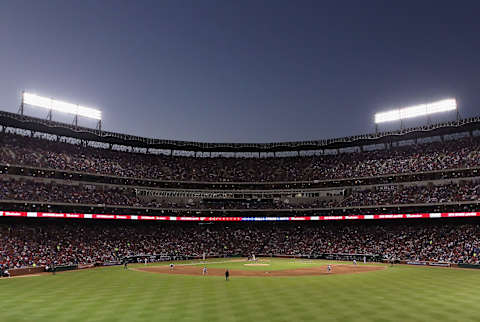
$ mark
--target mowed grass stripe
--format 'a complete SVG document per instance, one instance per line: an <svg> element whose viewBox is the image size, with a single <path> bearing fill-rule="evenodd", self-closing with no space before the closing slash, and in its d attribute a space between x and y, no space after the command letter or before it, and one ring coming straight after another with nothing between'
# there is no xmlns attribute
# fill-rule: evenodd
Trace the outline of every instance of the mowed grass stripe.
<svg viewBox="0 0 480 322"><path fill-rule="evenodd" d="M37 277L1 280L2 302L0 309L0 321L160 321L366 321L478 321L478 305L480 298L480 291L476 286L480 281L480 271L401 266L393 266L381 271L347 275L330 275L326 276L271 278L232 277L231 282L225 282L222 277L200 276L163 275L127 270L117 267L62 273ZM303 263L293 263L280 260L271 262L274 267L306 267ZM244 263L232 263L227 266L237 269Z"/></svg>

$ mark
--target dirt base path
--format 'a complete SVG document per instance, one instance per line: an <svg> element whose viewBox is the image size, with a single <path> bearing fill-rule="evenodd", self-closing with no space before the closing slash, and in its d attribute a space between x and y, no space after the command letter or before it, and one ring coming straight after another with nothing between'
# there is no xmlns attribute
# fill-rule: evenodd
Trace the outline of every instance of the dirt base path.
<svg viewBox="0 0 480 322"><path fill-rule="evenodd" d="M307 276L342 274L347 274L367 272L386 269L384 266L379 266L345 265L339 264L337 265L332 265L332 269L330 273L327 270L327 265L312 267L287 270L269 270L266 267L265 270L230 270L230 276L269 277ZM169 266L159 266L138 268L134 268L134 270L148 272L164 274L192 275L201 276L202 274L203 267L199 266L184 266L178 265L171 271ZM208 275L213 276L224 276L225 269L215 268L208 268Z"/></svg>

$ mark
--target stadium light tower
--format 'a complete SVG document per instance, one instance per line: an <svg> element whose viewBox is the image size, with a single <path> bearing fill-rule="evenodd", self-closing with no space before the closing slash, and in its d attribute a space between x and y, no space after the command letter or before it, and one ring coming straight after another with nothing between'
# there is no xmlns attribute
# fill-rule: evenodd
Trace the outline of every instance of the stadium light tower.
<svg viewBox="0 0 480 322"><path fill-rule="evenodd" d="M417 105L393 110L385 112L377 113L375 115L375 123L377 128L378 124L388 122L397 121L401 121L401 127L403 127L403 120L416 117L423 116L428 116L432 114L456 110L458 115L457 104L455 99L451 98L430 103Z"/></svg>
<svg viewBox="0 0 480 322"><path fill-rule="evenodd" d="M80 116L93 119L98 121L97 128L101 130L101 124L102 114L100 110L89 107L83 106L49 98L26 92L22 92L22 100L20 108L20 114L23 115L24 109L25 104L29 105L48 109L48 116L47 116L50 121L52 120L52 111L56 111L69 114L74 115L74 125L77 126L78 124L78 116Z"/></svg>

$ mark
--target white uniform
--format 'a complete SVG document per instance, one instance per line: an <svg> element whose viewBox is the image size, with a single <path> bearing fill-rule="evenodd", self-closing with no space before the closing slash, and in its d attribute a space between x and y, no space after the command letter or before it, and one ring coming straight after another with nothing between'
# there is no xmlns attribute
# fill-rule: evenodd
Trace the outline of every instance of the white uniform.
<svg viewBox="0 0 480 322"><path fill-rule="evenodd" d="M327 268L327 272L330 272L332 268L331 265L328 265Z"/></svg>
<svg viewBox="0 0 480 322"><path fill-rule="evenodd" d="M355 265L357 265L357 262L354 258L353 263Z"/></svg>
<svg viewBox="0 0 480 322"><path fill-rule="evenodd" d="M207 275L207 267L204 267L203 270L203 275Z"/></svg>
<svg viewBox="0 0 480 322"><path fill-rule="evenodd" d="M170 265L170 270L173 270L174 269L174 265L172 262Z"/></svg>

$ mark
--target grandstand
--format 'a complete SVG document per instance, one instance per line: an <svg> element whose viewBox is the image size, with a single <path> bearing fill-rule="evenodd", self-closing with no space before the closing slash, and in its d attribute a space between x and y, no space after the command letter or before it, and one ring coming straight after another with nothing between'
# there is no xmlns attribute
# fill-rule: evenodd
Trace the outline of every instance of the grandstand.
<svg viewBox="0 0 480 322"><path fill-rule="evenodd" d="M197 257L204 253L210 256L245 256L249 254L324 257L330 254L368 254L369 258L382 259L446 261L454 263L477 263L478 246L476 240L462 237L477 229L475 221L452 218L477 216L480 193L480 121L475 118L411 129L326 140L263 144L222 144L170 141L142 138L55 122L2 111L0 119L1 131L0 216L7 217L3 229L9 240L3 247L9 255L22 253L20 244L11 243L12 234L7 229L13 225L16 238L22 239L28 231L33 232L26 255L10 257L4 253L3 260L8 265L19 268L34 265L48 265L48 257L55 257L58 265L92 264L120 261L124 257L142 254L174 256L170 242L181 249L175 256ZM271 225L252 226L238 223L230 231L220 224L202 230L197 224L179 227L148 225L84 223L81 218L106 219L139 219L161 221L271 221ZM313 221L369 219L421 218L418 224L361 223L353 226L342 224L303 225L298 228L272 223L276 221L306 220ZM454 230L465 232L432 248L425 246L416 250L392 248L399 239L409 236L405 243L412 245L433 235L448 235ZM89 244L78 234L93 230L99 244L111 246L104 248L90 244L92 252L87 257L77 243ZM122 239L135 240L144 248L110 249ZM54 245L64 240L69 244L67 253L53 255ZM197 152L216 152L215 156L206 155L175 155L172 150L183 150ZM430 224L428 218L450 217L450 224ZM35 234L48 234L48 244L34 244ZM63 222L61 217L81 222L73 226ZM385 231L384 235L377 234L374 245L369 243L375 231ZM186 237L185 241L169 235L172 231ZM269 152L294 152L286 156L279 156ZM324 238L330 240L330 247L325 248ZM34 217L38 219L16 219L11 217ZM281 240L285 234L291 237L288 241ZM332 244L337 235L342 239ZM203 241L195 244L191 238Z"/></svg>
<svg viewBox="0 0 480 322"><path fill-rule="evenodd" d="M480 156L479 118L474 118L416 128L344 138L306 142L295 142L245 145L239 143L223 144L170 141L142 138L55 122L12 113L2 112L0 117L2 150L0 158L3 188L0 194L0 202L4 210L131 214L169 214L182 215L201 214L223 216L237 216L241 214L256 216L306 216L356 214L475 211L478 205ZM173 151L182 149L198 152L212 151L230 154L217 156L173 155ZM267 152L273 150L279 152L295 152L293 156L275 156ZM263 151L263 156L244 156ZM236 151L240 154L231 156L231 151ZM299 150L310 150L306 155Z"/></svg>
<svg viewBox="0 0 480 322"><path fill-rule="evenodd" d="M346 260L367 256L369 261L380 261L393 258L406 261L480 264L479 258L473 255L480 251L480 245L475 237L480 233L480 227L470 220L441 222L425 220L415 224L404 222L367 224L362 222L349 225L331 222L320 225L309 223L297 224L293 226L289 223L232 223L228 226L224 223L211 224L206 230L193 223L170 223L162 225L149 223L113 222L98 222L78 221L74 224L64 220L51 221L43 219L32 219L21 221L11 219L0 224L0 235L9 237L0 241L0 247L5 253L16 255L5 257L5 263L10 267L30 267L35 264L42 266L50 264L52 258L56 258L58 265L120 263L124 257L146 254L155 257L165 253L169 256L187 259L202 258L204 253L209 257L246 257L252 254L263 257L282 256L327 259L333 257ZM61 245L61 251L56 250L57 245ZM430 244L430 239L436 242ZM24 242L29 246L24 248Z"/></svg>

